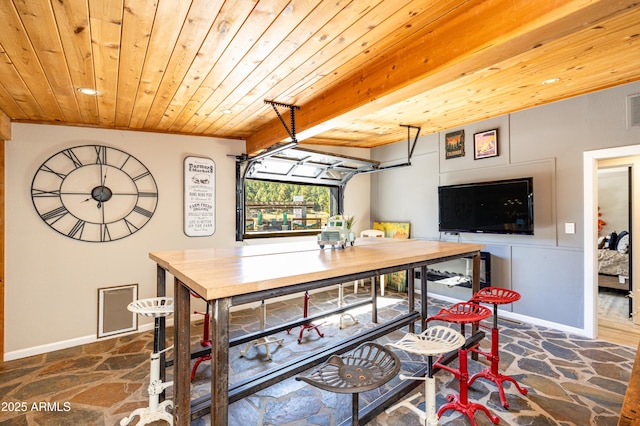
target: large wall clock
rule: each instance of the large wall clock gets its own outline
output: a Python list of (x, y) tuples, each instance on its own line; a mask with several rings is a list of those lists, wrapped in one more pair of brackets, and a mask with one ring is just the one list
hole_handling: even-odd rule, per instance
[(93, 242), (105, 242), (118, 240), (133, 234), (142, 228), (153, 216), (158, 202), (158, 192), (156, 182), (149, 170), (135, 157), (119, 149), (100, 145), (84, 145), (65, 149), (49, 157), (37, 170), (32, 180), (31, 195), (34, 206), (42, 220), (54, 230), (72, 239)]

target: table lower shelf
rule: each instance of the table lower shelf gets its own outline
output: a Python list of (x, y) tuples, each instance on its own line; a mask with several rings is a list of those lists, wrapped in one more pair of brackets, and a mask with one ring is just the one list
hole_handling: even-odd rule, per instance
[[(333, 354), (343, 354), (355, 348), (363, 342), (371, 341), (411, 324), (420, 319), (420, 313), (415, 311), (396, 318), (387, 323), (370, 329), (308, 354), (301, 358), (295, 359), (271, 369), (248, 380), (241, 381), (230, 385), (228, 396), (229, 404), (240, 400), (268, 387), (299, 374), (324, 362)], [(366, 424), (386, 409), (406, 396), (421, 383), (416, 381), (403, 381), (377, 400), (361, 409), (360, 424)], [(204, 395), (191, 401), (191, 421), (211, 413), (211, 395)], [(465, 347), (474, 346), (484, 338), (484, 332), (480, 331), (467, 339)], [(444, 357), (442, 363), (447, 364), (457, 358), (457, 351), (452, 351)], [(418, 371), (415, 375), (424, 375), (426, 371), (426, 367)]]

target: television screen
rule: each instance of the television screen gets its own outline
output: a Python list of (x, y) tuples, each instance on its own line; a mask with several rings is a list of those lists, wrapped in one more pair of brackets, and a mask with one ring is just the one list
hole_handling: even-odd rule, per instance
[(444, 186), (438, 187), (439, 199), (439, 232), (462, 232), (533, 235), (534, 228), (533, 215), (533, 177), (489, 182), (472, 183)]

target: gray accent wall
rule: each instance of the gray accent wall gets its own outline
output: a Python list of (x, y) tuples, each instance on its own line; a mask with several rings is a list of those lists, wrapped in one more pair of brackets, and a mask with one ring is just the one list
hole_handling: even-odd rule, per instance
[[(407, 221), (411, 223), (411, 238), (485, 243), (492, 256), (493, 285), (513, 289), (521, 293), (522, 299), (510, 307), (514, 313), (578, 329), (584, 327), (583, 200), (583, 151), (640, 144), (640, 127), (627, 128), (626, 117), (627, 95), (640, 92), (640, 83), (636, 82), (448, 130), (422, 136), (416, 146), (411, 166), (383, 171), (371, 176), (371, 221)], [(437, 187), (441, 185), (524, 177), (534, 177), (534, 236), (474, 234), (445, 235), (438, 232)], [(499, 153), (497, 157), (474, 160), (472, 134), (498, 128)], [(406, 162), (407, 141), (372, 149), (372, 158), (386, 165)], [(465, 133), (465, 157), (445, 159), (444, 146), (445, 133), (462, 129)], [(431, 284), (428, 291), (464, 300), (469, 291)], [(565, 233), (566, 223), (575, 224), (575, 233)]]

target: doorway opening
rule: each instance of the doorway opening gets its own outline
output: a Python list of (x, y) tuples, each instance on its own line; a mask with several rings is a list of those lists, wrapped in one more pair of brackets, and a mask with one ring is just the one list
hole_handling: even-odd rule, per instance
[(624, 325), (631, 319), (633, 310), (633, 271), (631, 261), (633, 249), (630, 231), (632, 227), (632, 217), (633, 163), (629, 164), (629, 158), (598, 160), (598, 236), (597, 245), (598, 261), (597, 265), (598, 307), (598, 323), (614, 321)]
[[(634, 145), (586, 152), (583, 154), (584, 166), (583, 170), (584, 192), (584, 220), (585, 225), (584, 234), (584, 277), (585, 282), (584, 291), (584, 330), (586, 335), (593, 338), (601, 338), (598, 327), (598, 204), (598, 168), (615, 159), (619, 160), (621, 165), (625, 164), (634, 166), (637, 171), (640, 166), (640, 145)], [(640, 231), (639, 208), (631, 208), (629, 231), (630, 238)], [(631, 287), (634, 293), (632, 313), (638, 310), (636, 306), (640, 296), (637, 285), (631, 281)], [(633, 191), (630, 197), (632, 206), (634, 200), (640, 200), (640, 185), (632, 184)], [(629, 265), (638, 265), (638, 254), (639, 250), (635, 250), (629, 257)], [(640, 320), (640, 315), (633, 315), (636, 321)], [(628, 326), (633, 327), (633, 323)]]

